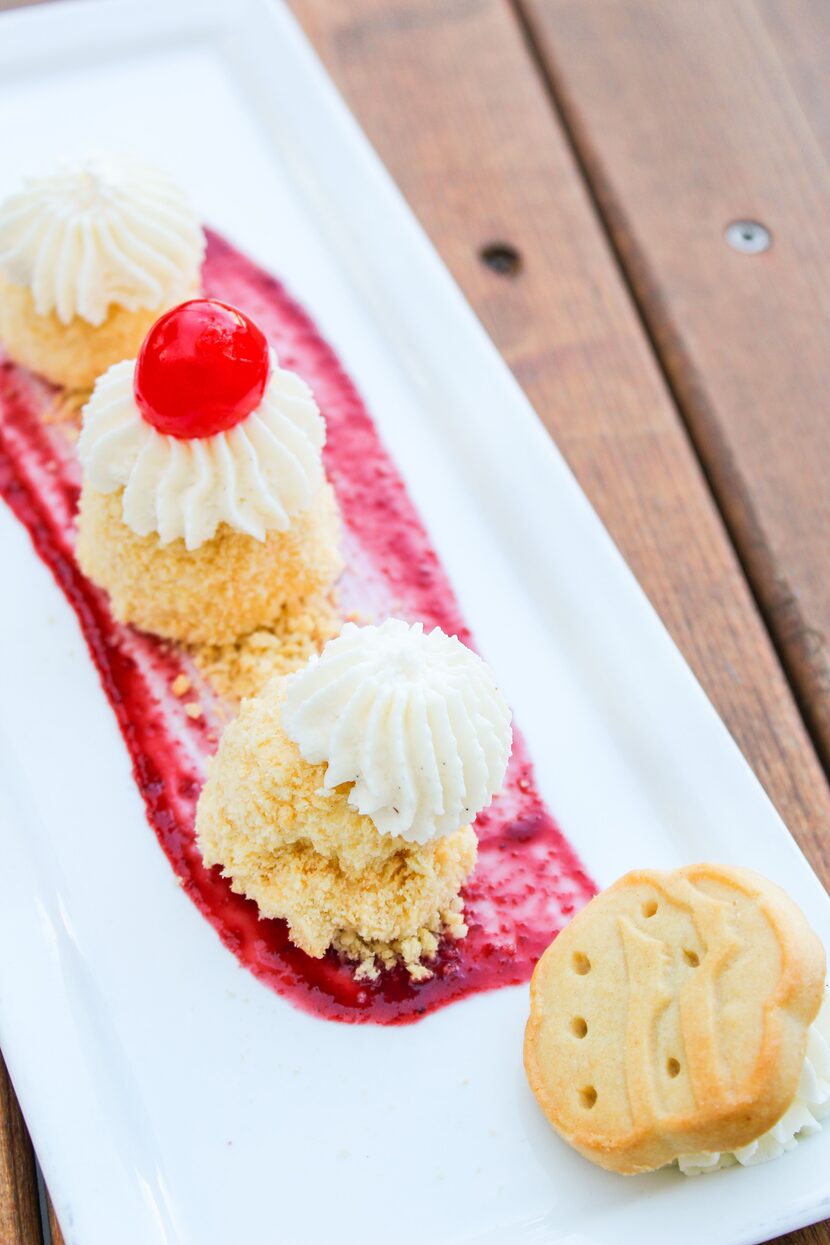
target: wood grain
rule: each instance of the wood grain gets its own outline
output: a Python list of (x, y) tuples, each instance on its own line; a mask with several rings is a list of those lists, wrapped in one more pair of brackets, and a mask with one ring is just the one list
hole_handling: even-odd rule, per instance
[(830, 162), (830, 43), (830, 6), (820, 0), (756, 0), (757, 8), (779, 61), (785, 71), (792, 91), (821, 149), (825, 161)]
[(51, 1245), (64, 1245), (64, 1239), (51, 1198), (47, 1198), (48, 1216), (49, 1229), (51, 1237)]
[[(522, 0), (552, 84), (621, 258), (824, 760), (830, 765), (830, 577), (826, 572), (826, 544), (830, 530), (830, 423), (826, 416), (830, 355), (830, 240), (827, 85), (828, 53), (828, 14), (823, 1), (681, 0), (659, 5), (647, 0)], [(757, 219), (771, 230), (774, 244), (764, 255), (740, 255), (725, 242), (724, 231), (737, 218)]]
[(826, 1245), (830, 1239), (830, 1222), (825, 1221), (777, 1238), (770, 1245)]
[[(496, 0), (363, 0), (346, 8), (327, 0), (294, 0), (293, 6), (339, 87), (571, 464), (578, 478), (789, 825), (830, 877), (830, 855), (821, 857), (830, 804), (824, 780), (687, 437), (557, 119), (509, 8)], [(479, 250), (493, 241), (507, 241), (522, 253), (521, 269), (512, 277), (499, 276), (480, 262)]]
[(31, 1144), (1, 1055), (0, 1058), (0, 1245), (41, 1245), (42, 1237), (35, 1164)]

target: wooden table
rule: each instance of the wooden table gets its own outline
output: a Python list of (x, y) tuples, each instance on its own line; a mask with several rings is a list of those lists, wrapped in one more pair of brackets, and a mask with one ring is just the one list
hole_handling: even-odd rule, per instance
[[(830, 884), (830, 579), (825, 542), (830, 536), (830, 5), (821, 0), (439, 0), (293, 0), (293, 7), (335, 80), (556, 441), (698, 677), (820, 876)], [(0, 1243), (38, 1245), (44, 1240), (33, 1155), (11, 1088), (0, 1065)], [(746, 252), (728, 242), (727, 228), (740, 220), (762, 225), (772, 237), (769, 249)], [(830, 1245), (830, 1222), (781, 1239)], [(762, 232), (738, 228), (737, 246), (755, 246)]]

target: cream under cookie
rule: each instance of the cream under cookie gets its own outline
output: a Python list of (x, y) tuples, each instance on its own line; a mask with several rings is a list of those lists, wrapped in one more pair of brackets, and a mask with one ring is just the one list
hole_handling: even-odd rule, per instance
[(122, 519), (122, 489), (105, 495), (85, 484), (81, 494), (77, 549), (78, 562), (86, 575), (109, 593), (114, 617), (157, 635), (191, 643), (221, 644), (273, 623), (282, 613), (334, 584), (342, 565), (338, 548), (339, 516), (332, 488), (324, 482), (309, 508), (285, 531), (272, 531), (261, 541), (222, 524), (215, 537), (188, 551), (181, 538), (162, 546), (157, 534), (138, 536)]
[(417, 960), (433, 951), (443, 930), (459, 935), (467, 932), (459, 916), (459, 890), (476, 863), (476, 835), (469, 825), (423, 844), (379, 833), (370, 818), (357, 812), (348, 802), (348, 786), (324, 790), (325, 765), (304, 762), (296, 744), (286, 735), (281, 719), (285, 680), (278, 679), (258, 698), (244, 701), (238, 718), (227, 727), (198, 805), (196, 828), (200, 849), (207, 866), (220, 865), (235, 890), (255, 900), (263, 916), (287, 919), (292, 940), (311, 956), (320, 957), (332, 945), (369, 964), (374, 955), (387, 962), (397, 955), (411, 964), (414, 976), (421, 975)]
[(169, 305), (131, 310), (112, 304), (102, 324), (94, 325), (77, 315), (64, 324), (53, 310), (43, 315), (36, 311), (33, 297), (28, 287), (12, 283), (0, 272), (0, 339), (10, 358), (58, 385), (73, 390), (90, 390), (97, 377), (115, 363), (135, 356), (148, 330)]

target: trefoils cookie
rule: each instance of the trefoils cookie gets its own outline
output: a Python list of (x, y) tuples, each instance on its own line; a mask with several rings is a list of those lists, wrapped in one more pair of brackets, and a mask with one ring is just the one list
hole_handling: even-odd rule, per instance
[(531, 985), (531, 1013), (525, 1036), (525, 1066), (531, 1087), (554, 1128), (578, 1151), (602, 1167), (624, 1173), (654, 1170), (684, 1155), (733, 1152), (757, 1140), (777, 1123), (794, 1102), (804, 1070), (808, 1033), (823, 998), (826, 964), (824, 949), (799, 909), (779, 887), (747, 869), (701, 864), (671, 872), (641, 871), (630, 873), (592, 900), (550, 946), (538, 964)]

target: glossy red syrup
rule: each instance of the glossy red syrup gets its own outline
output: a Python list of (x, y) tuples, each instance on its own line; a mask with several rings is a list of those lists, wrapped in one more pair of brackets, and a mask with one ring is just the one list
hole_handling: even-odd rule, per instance
[[(403, 971), (385, 972), (377, 983), (355, 982), (352, 968), (332, 954), (317, 962), (289, 944), (285, 923), (259, 920), (255, 904), (234, 895), (217, 871), (204, 869), (193, 839), (194, 812), (207, 758), (215, 748), (218, 727), (203, 690), (204, 717), (192, 721), (170, 689), (175, 675), (190, 668), (177, 649), (113, 622), (104, 596), (82, 577), (72, 556), (79, 477), (72, 446), (60, 428), (44, 424), (56, 392), (8, 362), (0, 364), (0, 493), (26, 528), (77, 615), (127, 745), (150, 823), (186, 892), (243, 965), (294, 1004), (318, 1016), (346, 1022), (407, 1023), (466, 995), (527, 981), (541, 952), (568, 919), (596, 890), (538, 795), (524, 743), (517, 737), (505, 791), (476, 822), (481, 846), (477, 868), (464, 894), (470, 934), (458, 943), (446, 941), (435, 962), (433, 979), (414, 985)], [(451, 588), (403, 484), (355, 388), (309, 318), (278, 283), (219, 237), (211, 234), (203, 276), (207, 293), (242, 309), (262, 329), (284, 365), (296, 370), (311, 383), (328, 423), (326, 462), (345, 520), (348, 565), (341, 592), (350, 605), (379, 618), (389, 611), (470, 639)]]
[(162, 433), (184, 439), (209, 437), (232, 428), (258, 407), (265, 390), (270, 368), (268, 342), (261, 330), (239, 310), (215, 299), (196, 299), (185, 302), (165, 313), (150, 329), (139, 351), (134, 380), (135, 400), (145, 419)]

